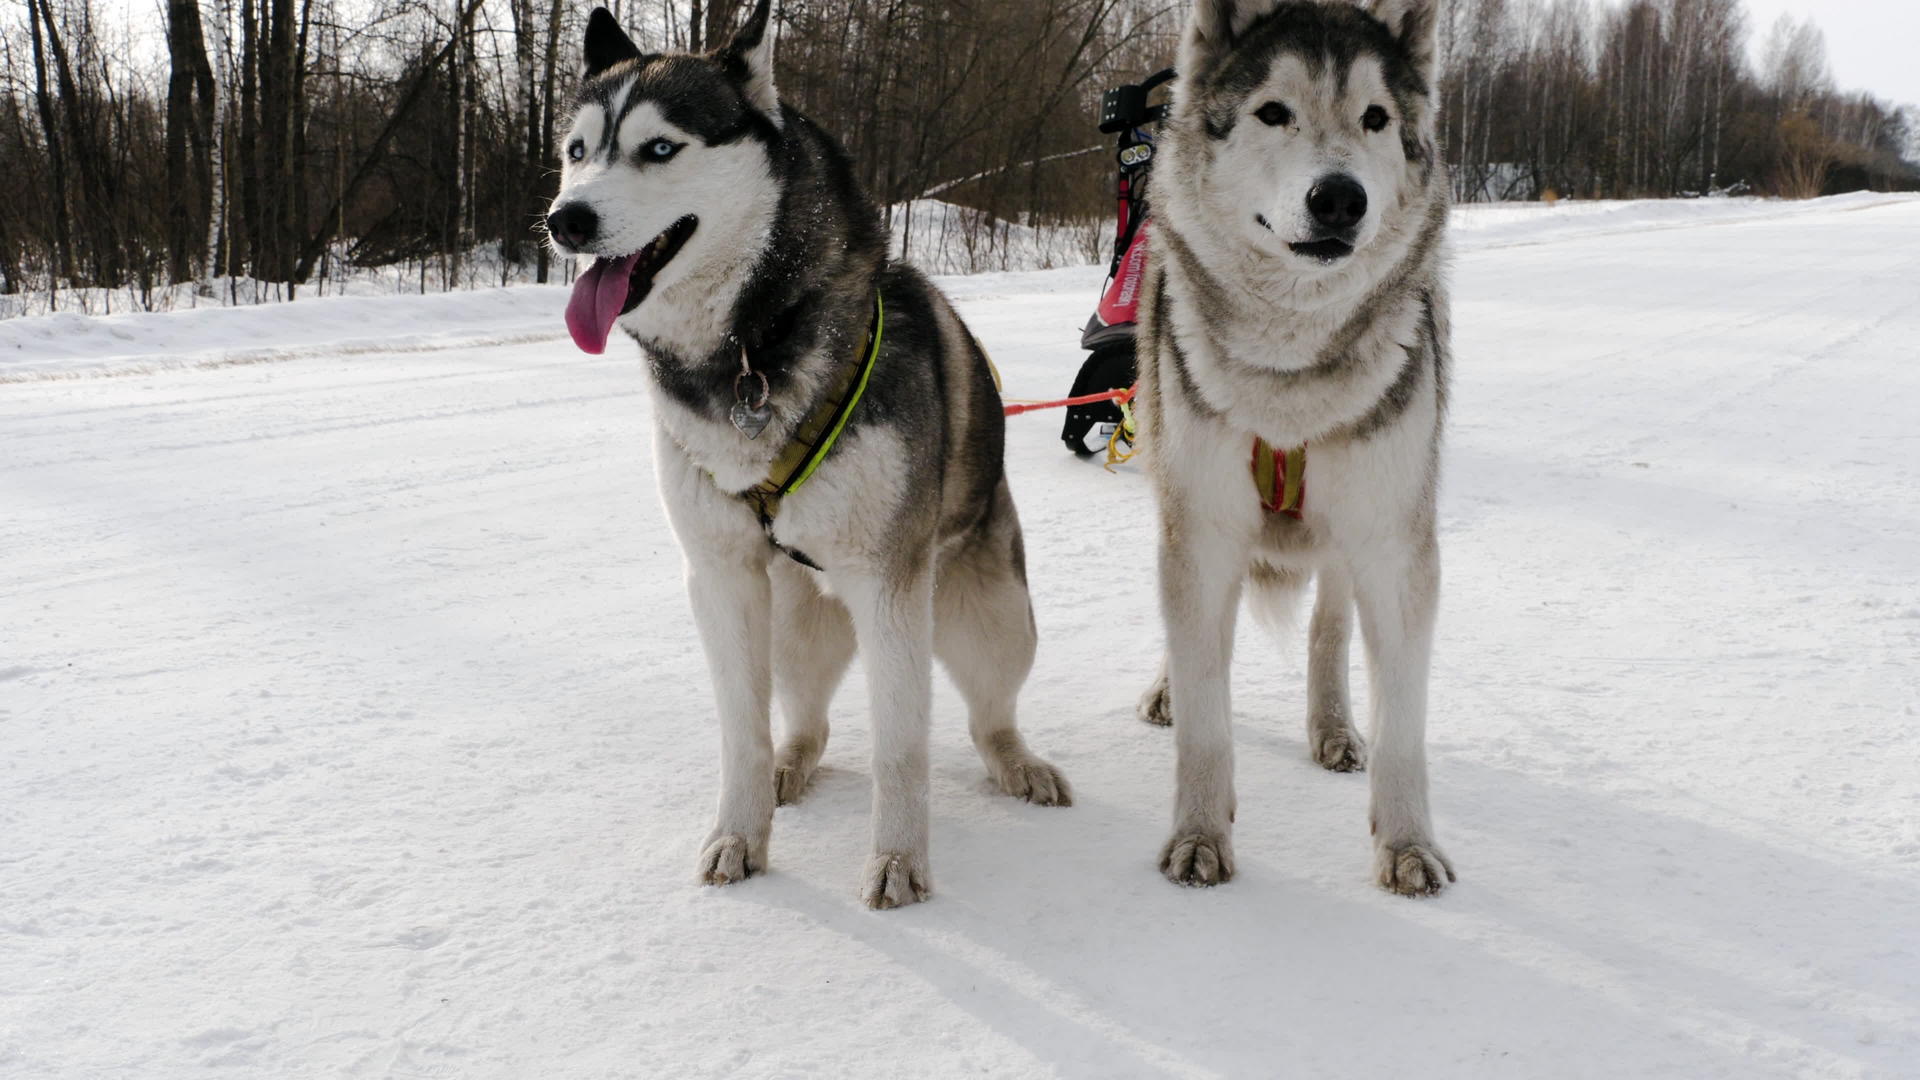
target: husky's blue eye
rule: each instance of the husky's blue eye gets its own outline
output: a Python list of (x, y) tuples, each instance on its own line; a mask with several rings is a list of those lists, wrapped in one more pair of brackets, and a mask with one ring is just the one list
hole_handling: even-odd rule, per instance
[(658, 162), (664, 162), (675, 156), (682, 146), (662, 137), (651, 142), (643, 148), (643, 154), (650, 160)]
[(1260, 121), (1269, 126), (1284, 126), (1290, 124), (1294, 118), (1290, 109), (1281, 103), (1270, 101), (1256, 110), (1255, 115)]
[(586, 149), (583, 141), (576, 139), (569, 144), (567, 153), (570, 161), (577, 162), (583, 160), (586, 155)]
[(1363, 127), (1370, 132), (1377, 132), (1383, 130), (1387, 125), (1390, 119), (1389, 115), (1383, 107), (1375, 105), (1368, 108), (1363, 115), (1362, 119)]

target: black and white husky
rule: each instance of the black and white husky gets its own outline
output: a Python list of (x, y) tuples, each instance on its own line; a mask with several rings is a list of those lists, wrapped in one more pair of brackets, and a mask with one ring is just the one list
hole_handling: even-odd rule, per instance
[[(1455, 875), (1431, 828), (1424, 742), (1429, 663), (1439, 585), (1436, 497), (1449, 346), (1449, 309), (1442, 259), (1449, 190), (1435, 142), (1435, 0), (1196, 0), (1182, 45), (1175, 105), (1157, 169), (1153, 269), (1144, 299), (1140, 352), (1143, 432), (1160, 508), (1160, 581), (1168, 648), (1163, 676), (1141, 701), (1143, 719), (1173, 724), (1178, 759), (1174, 826), (1160, 865), (1173, 882), (1210, 886), (1234, 875), (1230, 833), (1235, 812), (1229, 678), (1237, 609), (1246, 584), (1257, 602), (1282, 599), (1318, 576), (1309, 652), (1308, 735), (1314, 760), (1335, 771), (1370, 769), (1374, 867), (1380, 884), (1402, 894), (1436, 893)], [(1354, 728), (1347, 688), (1348, 640), (1356, 606), (1371, 673), (1371, 751)]]
[[(764, 869), (775, 806), (802, 795), (827, 743), (829, 701), (857, 647), (865, 653), (874, 729), (872, 843), (861, 895), (874, 908), (901, 906), (929, 895), (929, 717), (933, 658), (943, 661), (969, 706), (972, 741), (1001, 790), (1043, 805), (1069, 805), (1070, 786), (1055, 768), (1029, 752), (1015, 726), (1015, 701), (1036, 646), (1020, 526), (1002, 467), (1003, 416), (988, 362), (947, 301), (918, 272), (888, 262), (880, 220), (834, 140), (775, 96), (766, 0), (759, 0), (735, 39), (711, 55), (643, 54), (603, 8), (593, 11), (585, 38), (586, 74), (563, 145), (564, 176), (547, 225), (560, 250), (597, 257), (577, 283), (566, 317), (577, 344), (598, 353), (616, 326), (640, 344), (653, 380), (658, 481), (686, 561), (688, 587), (718, 703), (722, 750), (718, 816), (699, 856), (699, 878), (712, 885), (736, 882)], [(798, 490), (774, 491), (796, 475), (797, 449), (831, 446)], [(786, 734), (777, 750), (770, 732), (770, 702), (778, 692)], [(843, 423), (837, 442), (820, 434)]]

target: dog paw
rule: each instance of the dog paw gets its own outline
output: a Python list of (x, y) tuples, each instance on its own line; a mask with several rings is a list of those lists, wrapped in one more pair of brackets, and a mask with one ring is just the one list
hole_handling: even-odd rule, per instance
[(1381, 887), (1403, 896), (1433, 896), (1443, 891), (1447, 884), (1457, 879), (1450, 862), (1432, 841), (1398, 844), (1376, 843), (1375, 854), (1375, 874)]
[(868, 907), (875, 910), (887, 910), (926, 900), (931, 894), (931, 881), (924, 855), (907, 852), (877, 852), (869, 858), (864, 875), (862, 898)]
[(1163, 849), (1160, 860), (1160, 870), (1172, 883), (1193, 887), (1207, 887), (1231, 881), (1235, 870), (1230, 840), (1226, 834), (1194, 832), (1174, 834)]
[(1313, 758), (1323, 768), (1336, 772), (1358, 772), (1366, 770), (1367, 746), (1359, 734), (1349, 727), (1323, 732), (1310, 732)]
[(774, 777), (776, 800), (776, 805), (784, 806), (796, 803), (805, 792), (810, 783), (811, 777), (810, 772), (803, 770), (796, 765), (782, 765), (776, 768)]
[(774, 774), (776, 804), (783, 806), (795, 803), (806, 793), (814, 776), (823, 747), (819, 741), (799, 738), (788, 741), (780, 750)]
[(1007, 764), (995, 769), (995, 779), (1004, 793), (1040, 806), (1072, 806), (1071, 786), (1058, 769), (1040, 758), (1029, 756), (1024, 760)]
[(748, 840), (740, 834), (721, 834), (710, 839), (700, 855), (699, 876), (701, 883), (708, 885), (725, 885), (744, 880), (764, 870), (764, 854), (756, 856), (751, 850)]
[(1163, 673), (1140, 698), (1137, 708), (1137, 718), (1145, 723), (1164, 727), (1171, 726), (1173, 719), (1171, 709), (1170, 694), (1166, 677)]
[(774, 776), (776, 805), (783, 806), (797, 803), (811, 785), (814, 768), (798, 761), (783, 760), (776, 768)]

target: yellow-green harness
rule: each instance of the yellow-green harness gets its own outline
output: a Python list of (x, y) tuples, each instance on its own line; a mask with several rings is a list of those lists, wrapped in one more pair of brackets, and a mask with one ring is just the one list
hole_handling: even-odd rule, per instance
[[(771, 527), (783, 499), (799, 490), (811, 477), (839, 439), (866, 388), (880, 351), (884, 326), (884, 306), (877, 288), (874, 295), (874, 317), (861, 361), (842, 370), (831, 389), (800, 424), (771, 465), (767, 478), (738, 495), (755, 509), (771, 540)], [(796, 552), (788, 552), (801, 562), (813, 565)]]

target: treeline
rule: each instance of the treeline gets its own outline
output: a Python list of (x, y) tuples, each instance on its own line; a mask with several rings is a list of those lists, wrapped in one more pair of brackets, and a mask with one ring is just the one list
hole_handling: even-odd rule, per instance
[(1838, 93), (1829, 72), (1824, 38), (1817, 26), (1784, 17), (1766, 33), (1756, 66), (1749, 61), (1752, 32), (1741, 0), (1636, 0), (1600, 5), (1583, 0), (1455, 0), (1446, 9), (1442, 28), (1447, 57), (1443, 114), (1458, 196), (1464, 199), (1526, 199), (1554, 195), (1584, 197), (1666, 197), (1731, 189), (1798, 198), (1855, 189), (1920, 189), (1920, 172), (1907, 160), (1917, 114), (1862, 94)]
[[(20, 0), (0, 17), (0, 294), (32, 292), (57, 306), (62, 290), (115, 290), (137, 306), (169, 305), (186, 285), (233, 299), (285, 297), (374, 271), (417, 277), (420, 288), (549, 279), (556, 271), (538, 226), (558, 174), (553, 144), (574, 85), (588, 0), (166, 0), (159, 33), (104, 21), (88, 0)], [(1796, 197), (1845, 188), (1913, 186), (1916, 173), (1901, 157), (1910, 118), (1871, 98), (1834, 91), (1817, 29), (1783, 22), (1757, 68), (1746, 60), (1749, 32), (1739, 0), (1636, 0), (1623, 6), (1574, 0), (1456, 0), (1446, 8), (1445, 135), (1463, 199), (1671, 195), (1735, 187)], [(1094, 124), (1100, 91), (1171, 62), (1186, 0), (777, 0), (781, 93), (844, 138), (868, 187), (889, 207), (934, 194), (979, 212), (937, 218), (966, 223), (965, 250), (993, 250), (995, 222), (1035, 226), (1087, 222), (1107, 213), (1109, 160)], [(616, 0), (610, 6), (644, 47), (706, 49), (725, 42), (745, 0)]]
[[(555, 272), (539, 223), (556, 186), (555, 127), (565, 122), (589, 0), (165, 0), (164, 50), (144, 50), (128, 27), (105, 25), (87, 0), (27, 0), (19, 18), (0, 29), (0, 186), (0, 293), (70, 289), (123, 289), (136, 307), (173, 302), (167, 290), (180, 282), (280, 298), (371, 267), (403, 266), (440, 286), (548, 278)], [(999, 216), (1084, 217), (1101, 203), (1100, 162), (1058, 155), (1099, 143), (1092, 118), (1101, 89), (1173, 50), (1174, 0), (782, 0), (777, 6), (781, 92), (844, 138), (877, 198), (897, 204), (953, 178), (983, 174), (953, 194)], [(744, 13), (743, 0), (616, 0), (610, 5), (643, 47), (700, 49), (722, 45)]]

